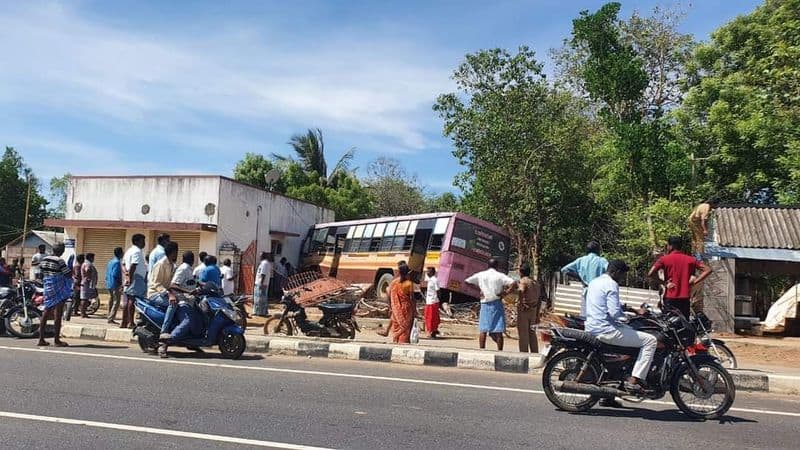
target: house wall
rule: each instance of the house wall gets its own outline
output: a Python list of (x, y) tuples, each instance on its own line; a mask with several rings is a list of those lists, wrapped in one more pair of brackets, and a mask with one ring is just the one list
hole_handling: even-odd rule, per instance
[[(172, 176), (168, 177), (145, 177), (73, 178), (67, 196), (67, 208), (65, 218), (71, 220), (109, 220), (198, 223), (217, 224), (219, 209), (218, 210), (220, 177), (189, 177)], [(207, 215), (204, 208), (210, 203), (216, 206), (215, 214)], [(145, 203), (151, 208), (148, 214), (142, 214), (142, 207)], [(75, 210), (76, 202), (81, 204), (80, 213)]]
[(714, 322), (714, 327), (717, 331), (733, 333), (734, 329), (735, 286), (736, 260), (731, 258), (709, 261), (712, 273), (703, 284), (704, 313)]
[(302, 243), (310, 228), (318, 223), (334, 222), (335, 218), (333, 211), (314, 205), (279, 195), (274, 195), (271, 210), (270, 224), (271, 230), (295, 234), (299, 237), (284, 237), (273, 235), (272, 240), (282, 240), (282, 251), (281, 256), (286, 258), (294, 267), (299, 267), (299, 259)]

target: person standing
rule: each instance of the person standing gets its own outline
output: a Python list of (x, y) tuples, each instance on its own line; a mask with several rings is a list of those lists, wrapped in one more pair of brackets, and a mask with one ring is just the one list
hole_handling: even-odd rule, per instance
[(205, 261), (208, 255), (207, 252), (202, 251), (198, 255), (198, 265), (194, 268), (193, 272), (193, 276), (195, 280), (199, 280), (202, 273), (206, 267)]
[(97, 289), (98, 273), (96, 268), (94, 265), (95, 253), (87, 253), (84, 262), (81, 266), (80, 310), (81, 316), (83, 319), (88, 317), (86, 311), (91, 300), (97, 298)]
[(11, 281), (13, 274), (13, 269), (6, 264), (6, 258), (0, 258), (0, 287), (8, 287), (11, 285)]
[(498, 271), (498, 261), (492, 257), (488, 262), (488, 269), (468, 277), (464, 282), (479, 287), (481, 293), (479, 323), (479, 347), (485, 350), (487, 333), (497, 345), (499, 351), (503, 350), (504, 341), (503, 334), (506, 328), (504, 308), (502, 297), (509, 294), (517, 289), (517, 282), (505, 274)]
[(406, 266), (407, 264), (405, 260), (399, 261), (397, 266), (398, 268), (395, 276), (389, 284), (386, 291), (389, 298), (389, 301), (387, 310), (388, 320), (386, 328), (382, 331), (376, 331), (376, 335), (377, 334), (384, 337), (388, 337), (393, 325), (390, 293), (393, 285), (400, 277), (399, 270), (402, 266)]
[(71, 269), (73, 292), (71, 299), (64, 311), (64, 320), (70, 321), (73, 314), (77, 316), (79, 312), (80, 304), (80, 293), (82, 282), (82, 276), (81, 267), (85, 261), (85, 254), (78, 254), (75, 258), (75, 262)]
[(223, 261), (223, 265), (220, 269), (222, 278), (222, 289), (224, 295), (233, 295), (235, 286), (235, 276), (234, 272), (231, 267), (232, 263), (231, 259), (226, 259)]
[(125, 271), (124, 288), (124, 292), (126, 296), (127, 302), (123, 311), (122, 327), (134, 327), (134, 305), (137, 298), (144, 298), (147, 292), (147, 269), (143, 251), (146, 243), (145, 235), (136, 233), (131, 240), (132, 244), (123, 256), (123, 267)]
[(163, 233), (157, 237), (157, 245), (150, 253), (148, 257), (148, 268), (153, 268), (166, 254), (165, 249), (166, 245), (170, 242), (171, 238), (169, 234)]
[(411, 333), (416, 310), (413, 298), (414, 292), (414, 285), (409, 276), (410, 270), (406, 264), (399, 267), (399, 279), (391, 284), (390, 289), (390, 298), (392, 313), (391, 323), (394, 343), (410, 343)]
[[(682, 238), (678, 236), (668, 238), (667, 254), (658, 259), (649, 271), (648, 276), (666, 287), (662, 303), (664, 308), (676, 309), (682, 313), (685, 318), (689, 318), (691, 309), (691, 291), (694, 286), (700, 285), (713, 271), (701, 261), (682, 252), (683, 242)], [(664, 281), (658, 277), (659, 270), (664, 270)], [(695, 276), (697, 271), (701, 271), (700, 276)]]
[(529, 265), (525, 264), (520, 267), (520, 272), (521, 278), (519, 282), (519, 290), (517, 302), (517, 323), (519, 338), (519, 346), (520, 352), (527, 353), (527, 352), (538, 353), (538, 341), (537, 334), (534, 328), (539, 322), (540, 315), (541, 284), (537, 281), (531, 278), (531, 270)]
[(116, 247), (114, 250), (114, 256), (107, 262), (106, 270), (105, 281), (109, 296), (109, 304), (107, 320), (109, 324), (116, 324), (116, 315), (120, 304), (121, 298), (123, 279), (121, 265), (121, 259), (124, 255), (122, 247)]
[(31, 263), (30, 276), (31, 280), (43, 280), (43, 277), (40, 265), (41, 262), (45, 257), (46, 246), (43, 244), (38, 245), (38, 252), (32, 256)]
[(39, 337), (38, 346), (46, 346), (50, 344), (45, 340), (48, 319), (53, 315), (55, 332), (54, 343), (56, 347), (66, 347), (68, 343), (61, 341), (60, 336), (64, 303), (70, 298), (72, 291), (72, 282), (69, 270), (61, 257), (65, 250), (63, 243), (57, 243), (53, 248), (53, 255), (42, 258), (39, 265), (44, 285), (44, 310), (39, 329)]
[(204, 283), (210, 282), (214, 284), (221, 289), (222, 285), (222, 275), (217, 263), (218, 262), (216, 257), (212, 255), (206, 256), (205, 265), (205, 269), (201, 272), (200, 277), (200, 281)]
[(584, 287), (581, 299), (581, 315), (586, 316), (586, 294), (589, 283), (606, 272), (608, 265), (608, 261), (601, 256), (601, 245), (596, 241), (590, 241), (586, 247), (586, 255), (577, 259), (560, 269), (562, 273), (576, 277), (580, 280)]
[(160, 340), (170, 339), (169, 333), (177, 304), (177, 298), (168, 292), (170, 288), (175, 271), (178, 252), (178, 244), (173, 242), (167, 242), (165, 249), (165, 257), (160, 259), (150, 271), (148, 275), (147, 298), (150, 304), (154, 306), (166, 308), (164, 319), (162, 323)]
[(272, 265), (269, 259), (269, 254), (266, 252), (261, 252), (261, 260), (257, 269), (253, 294), (253, 315), (257, 316), (266, 317), (268, 314), (268, 290), (272, 273)]
[(434, 339), (439, 335), (438, 327), (440, 323), (439, 303), (439, 289), (438, 278), (434, 267), (428, 267), (424, 285), (420, 287), (425, 293), (425, 299), (426, 305), (424, 313), (425, 327), (429, 338)]
[(692, 252), (697, 259), (701, 259), (705, 251), (705, 241), (709, 235), (708, 224), (712, 211), (718, 207), (721, 200), (717, 197), (713, 197), (708, 200), (696, 206), (688, 218), (688, 222), (692, 235)]

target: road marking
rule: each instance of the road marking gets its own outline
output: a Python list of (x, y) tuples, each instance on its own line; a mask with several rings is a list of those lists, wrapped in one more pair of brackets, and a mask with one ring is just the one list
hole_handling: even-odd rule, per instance
[[(43, 352), (77, 356), (136, 361), (158, 364), (171, 364), (267, 372), (296, 374), (370, 380), (453, 387), (483, 390), (543, 395), (545, 391), (519, 388), (468, 384), (430, 380), (343, 373), (294, 369), (263, 367), (243, 366), (231, 364), (179, 360), (104, 354), (100, 353), (83, 353), (65, 350), (14, 347), (8, 346), (0, 346), (1, 349), (38, 353)], [(737, 412), (794, 417), (800, 417), (800, 413), (744, 408), (731, 408), (730, 411)], [(642, 403), (671, 406), (675, 406), (673, 402), (649, 400)]]
[(27, 420), (74, 425), (79, 425), (99, 428), (144, 433), (194, 439), (217, 442), (248, 445), (268, 448), (272, 448), (296, 450), (332, 450), (326, 448), (292, 444), (260, 440), (240, 438), (217, 435), (171, 430), (147, 427), (82, 420), (16, 413), (0, 411), (0, 417), (15, 419)]

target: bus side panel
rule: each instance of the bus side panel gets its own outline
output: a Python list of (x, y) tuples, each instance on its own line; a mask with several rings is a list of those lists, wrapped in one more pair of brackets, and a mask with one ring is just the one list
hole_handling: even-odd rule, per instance
[(467, 284), (463, 281), (473, 274), (485, 270), (487, 266), (485, 262), (478, 261), (450, 251), (441, 252), (438, 275), (440, 287), (455, 292), (475, 298), (476, 300), (480, 298), (480, 292), (478, 288)]

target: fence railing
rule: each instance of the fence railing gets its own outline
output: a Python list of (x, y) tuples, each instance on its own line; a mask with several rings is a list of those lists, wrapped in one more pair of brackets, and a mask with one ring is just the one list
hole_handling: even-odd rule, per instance
[[(578, 282), (563, 284), (556, 284), (555, 290), (555, 294), (553, 298), (554, 311), (559, 314), (568, 313), (579, 314), (580, 311), (583, 288), (582, 284)], [(659, 302), (659, 295), (657, 291), (636, 288), (620, 287), (620, 300), (632, 307), (637, 307), (643, 303), (647, 303), (654, 306)]]

